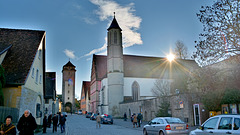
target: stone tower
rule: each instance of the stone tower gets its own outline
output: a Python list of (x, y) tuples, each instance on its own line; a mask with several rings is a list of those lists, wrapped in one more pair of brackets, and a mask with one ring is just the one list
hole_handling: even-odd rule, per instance
[(106, 30), (108, 30), (107, 53), (107, 68), (108, 88), (108, 92), (109, 102), (108, 100), (109, 106), (109, 114), (111, 114), (114, 116), (118, 116), (122, 114), (119, 114), (119, 103), (123, 101), (123, 87), (124, 83), (123, 76), (124, 78), (123, 65), (123, 56), (122, 37), (121, 29), (119, 26), (115, 17), (115, 13), (114, 12), (114, 17), (112, 22), (109, 28)]
[(75, 74), (76, 70), (74, 65), (69, 61), (68, 63), (63, 66), (62, 75), (63, 79), (62, 80), (62, 96), (63, 104), (64, 108), (63, 106), (63, 111), (74, 112), (75, 110)]

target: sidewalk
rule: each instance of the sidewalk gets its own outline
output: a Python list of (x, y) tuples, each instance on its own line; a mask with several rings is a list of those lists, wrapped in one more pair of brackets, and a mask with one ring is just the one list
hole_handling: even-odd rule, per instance
[(124, 119), (114, 119), (114, 120), (113, 124), (116, 125), (123, 126), (121, 127), (131, 128), (137, 130), (141, 130), (142, 131), (143, 130), (143, 126), (147, 124), (148, 122), (143, 121), (141, 125), (141, 127), (137, 127), (133, 128), (133, 124), (130, 119), (127, 119), (127, 121), (124, 121)]

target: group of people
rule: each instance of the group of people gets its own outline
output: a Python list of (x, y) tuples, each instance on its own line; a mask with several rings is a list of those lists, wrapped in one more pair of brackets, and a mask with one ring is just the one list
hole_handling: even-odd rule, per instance
[[(34, 135), (34, 131), (37, 127), (36, 121), (34, 117), (31, 114), (29, 110), (25, 110), (23, 115), (20, 118), (17, 124), (17, 128), (19, 132), (19, 135)], [(0, 131), (1, 135), (16, 135), (16, 128), (12, 123), (12, 115), (11, 117), (10, 115), (6, 117), (5, 122), (5, 123), (1, 125), (1, 127)]]
[(141, 127), (141, 124), (143, 117), (141, 113), (138, 113), (137, 116), (134, 112), (133, 115), (131, 117), (131, 122), (133, 123), (133, 127), (134, 129), (136, 125), (136, 127)]
[[(1, 125), (0, 130), (0, 135), (16, 135), (17, 133), (16, 129), (19, 131), (19, 135), (34, 135), (34, 131), (37, 127), (37, 124), (35, 119), (32, 115), (29, 110), (25, 110), (23, 115), (20, 118), (18, 122), (16, 127), (12, 124), (12, 116), (10, 116), (10, 115), (5, 118), (5, 123)], [(52, 115), (47, 118), (47, 116), (44, 116), (43, 123), (43, 133), (46, 133), (46, 128), (49, 127), (49, 128), (51, 127), (51, 123), (53, 123), (53, 131), (57, 132), (57, 126), (60, 125), (61, 127), (61, 131), (62, 133), (65, 132), (65, 123), (66, 119), (64, 115), (60, 113), (59, 112), (58, 117), (55, 113), (53, 117), (52, 116)]]
[(51, 113), (48, 117), (46, 116), (44, 116), (43, 123), (43, 133), (46, 133), (46, 128), (48, 128), (46, 127), (51, 128), (51, 122), (53, 125), (53, 133), (56, 132), (57, 132), (57, 128), (60, 124), (61, 132), (61, 133), (65, 132), (65, 125), (66, 119), (64, 115), (59, 112), (58, 114), (54, 114), (53, 117)]

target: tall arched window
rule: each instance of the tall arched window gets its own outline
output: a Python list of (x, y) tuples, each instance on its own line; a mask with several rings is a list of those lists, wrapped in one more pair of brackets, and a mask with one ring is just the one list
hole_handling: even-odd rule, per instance
[(132, 85), (132, 95), (133, 101), (138, 101), (139, 97), (140, 93), (139, 95), (139, 85), (135, 80)]
[(114, 35), (114, 42), (116, 45), (117, 41), (117, 32), (115, 30)]

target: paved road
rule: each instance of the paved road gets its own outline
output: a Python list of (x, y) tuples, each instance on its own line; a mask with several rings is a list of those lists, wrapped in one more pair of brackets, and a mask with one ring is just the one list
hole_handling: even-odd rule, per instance
[[(57, 132), (53, 133), (52, 132), (52, 128), (47, 128), (47, 134), (43, 134), (46, 135), (143, 135), (142, 131), (143, 127), (147, 122), (143, 122), (141, 127), (139, 128), (133, 128), (132, 123), (128, 120), (129, 121), (124, 121), (121, 119), (114, 119), (114, 124), (112, 125), (104, 124), (103, 123), (101, 128), (96, 128), (96, 121), (93, 121), (88, 118), (85, 118), (85, 115), (75, 115), (77, 114), (69, 115), (69, 113), (67, 118), (66, 125), (66, 132), (61, 134), (60, 127), (58, 127)], [(190, 131), (196, 128), (197, 127), (189, 127), (189, 129)], [(36, 134), (39, 135), (43, 133), (41, 133)]]

